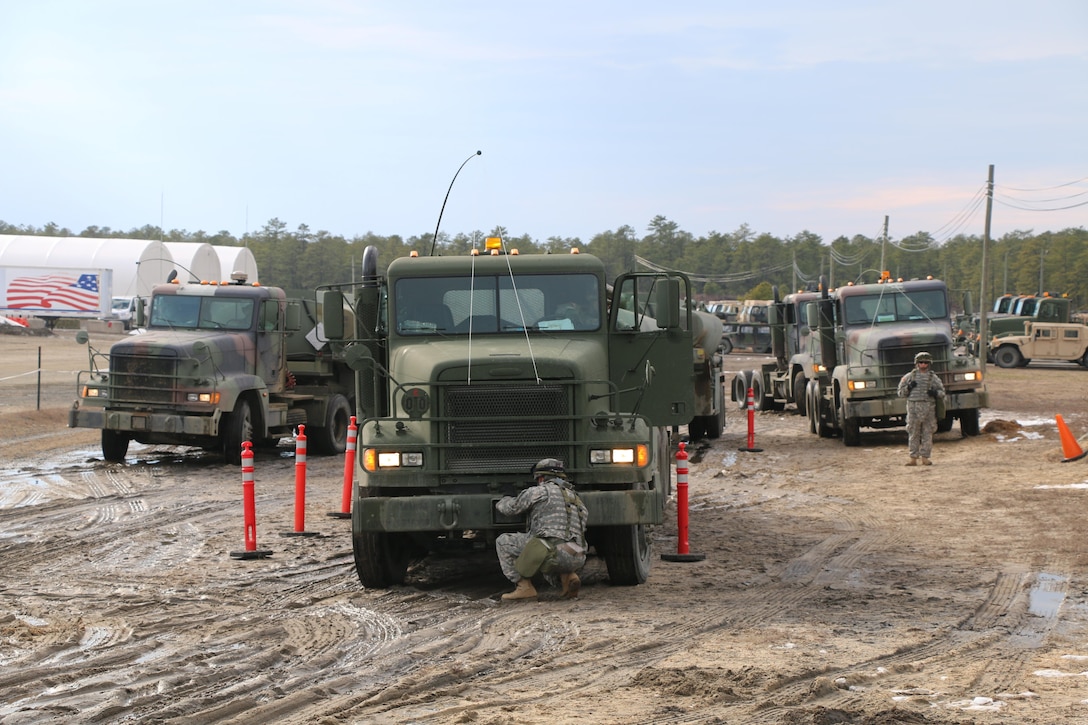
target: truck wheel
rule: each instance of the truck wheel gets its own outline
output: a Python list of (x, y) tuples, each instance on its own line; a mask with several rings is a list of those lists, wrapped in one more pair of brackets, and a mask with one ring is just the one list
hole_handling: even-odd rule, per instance
[(351, 414), (351, 408), (347, 399), (342, 394), (334, 394), (328, 401), (325, 419), (322, 426), (316, 427), (310, 435), (316, 453), (328, 455), (335, 455), (344, 453), (346, 449), (347, 436)]
[(353, 552), (357, 575), (363, 587), (373, 589), (383, 589), (393, 585), (404, 584), (410, 559), (406, 552), (412, 551), (408, 546), (397, 547), (397, 535), (378, 532), (353, 534)]
[(842, 438), (845, 445), (851, 447), (859, 446), (861, 444), (860, 423), (857, 418), (849, 418), (844, 416), (842, 431)]
[(747, 392), (750, 382), (748, 374), (741, 371), (734, 377), (732, 387), (732, 395), (738, 409), (745, 410), (747, 406)]
[(248, 401), (244, 398), (240, 398), (237, 402), (234, 411), (224, 416), (221, 433), (224, 458), (228, 464), (237, 466), (241, 464), (242, 443), (246, 441), (252, 442), (253, 431), (252, 416)]
[(980, 432), (979, 419), (979, 409), (964, 410), (960, 415), (960, 428), (963, 436), (978, 436)]
[(1088, 350), (1086, 350), (1084, 354), (1080, 359), (1079, 362), (1083, 367), (1088, 368)]
[(637, 525), (601, 527), (599, 540), (604, 549), (604, 556), (610, 580), (613, 585), (627, 586), (642, 584), (647, 580), (650, 569), (650, 561), (651, 542), (645, 525)]
[(122, 433), (112, 430), (102, 429), (101, 444), (104, 460), (111, 462), (123, 462), (127, 453), (129, 442), (128, 436)]
[(943, 417), (938, 419), (937, 424), (936, 432), (941, 433), (947, 432), (952, 429), (954, 422), (954, 417), (952, 413), (948, 412)]
[(707, 439), (714, 440), (720, 438), (722, 427), (722, 415), (719, 408), (719, 412), (710, 416), (705, 416), (703, 420), (704, 433)]
[(797, 411), (800, 416), (805, 416), (807, 411), (806, 401), (807, 385), (807, 380), (802, 372), (797, 372), (793, 378), (792, 388), (793, 398)]
[(1004, 368), (1014, 368), (1020, 366), (1023, 358), (1018, 348), (1012, 345), (1005, 345), (998, 348), (993, 354), (994, 363), (998, 366)]
[(703, 428), (703, 416), (695, 416), (689, 423), (687, 427), (688, 431), (688, 437), (691, 442), (694, 442), (704, 437), (705, 435)]
[(752, 371), (750, 374), (750, 386), (753, 391), (754, 410), (761, 411), (770, 409), (767, 398), (765, 398), (764, 382), (761, 371)]
[(719, 344), (719, 351), (723, 354), (728, 354), (732, 352), (733, 348), (733, 344), (731, 340), (727, 337), (723, 337)]

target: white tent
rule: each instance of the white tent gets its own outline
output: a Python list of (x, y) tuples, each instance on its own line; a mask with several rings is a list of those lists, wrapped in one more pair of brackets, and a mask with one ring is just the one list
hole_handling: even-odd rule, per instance
[(232, 272), (239, 271), (246, 273), (248, 282), (253, 283), (259, 282), (259, 278), (257, 264), (253, 254), (248, 248), (242, 247), (219, 245), (212, 245), (218, 255), (221, 267), (222, 280), (230, 280)]
[(178, 280), (182, 283), (198, 283), (202, 281), (215, 282), (221, 281), (219, 256), (209, 243), (187, 243), (167, 242), (163, 245), (170, 253), (178, 273)]
[(174, 266), (174, 258), (162, 242), (132, 239), (14, 235), (0, 235), (0, 266), (113, 269), (113, 296), (149, 296), (154, 285), (164, 283)]

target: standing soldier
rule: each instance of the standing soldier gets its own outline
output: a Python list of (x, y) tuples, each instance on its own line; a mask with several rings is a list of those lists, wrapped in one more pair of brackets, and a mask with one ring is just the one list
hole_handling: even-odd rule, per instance
[(909, 460), (905, 465), (916, 466), (920, 457), (922, 465), (931, 465), (932, 439), (937, 427), (936, 406), (938, 400), (943, 400), (945, 396), (944, 386), (937, 374), (932, 371), (932, 355), (927, 352), (919, 352), (914, 359), (915, 367), (901, 378), (897, 390), (898, 396), (907, 398), (907, 427), (909, 439)]
[(536, 599), (537, 593), (531, 578), (539, 572), (548, 577), (558, 574), (562, 585), (562, 597), (577, 598), (581, 583), (577, 572), (585, 564), (586, 552), (585, 533), (588, 511), (578, 495), (573, 491), (561, 460), (549, 458), (540, 461), (531, 469), (535, 484), (525, 489), (516, 497), (505, 496), (496, 503), (497, 510), (504, 515), (528, 514), (527, 532), (501, 534), (496, 541), (496, 550), (503, 572), (516, 586), (515, 590), (502, 595), (503, 600)]

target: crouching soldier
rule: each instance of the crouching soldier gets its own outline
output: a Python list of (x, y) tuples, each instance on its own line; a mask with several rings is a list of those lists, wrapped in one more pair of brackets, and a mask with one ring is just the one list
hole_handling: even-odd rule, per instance
[(516, 497), (504, 497), (496, 503), (497, 510), (504, 515), (527, 515), (527, 531), (520, 533), (504, 533), (496, 539), (496, 550), (504, 575), (516, 585), (514, 591), (502, 595), (503, 600), (536, 599), (537, 593), (531, 578), (539, 572), (554, 584), (556, 575), (560, 579), (563, 598), (577, 598), (580, 588), (579, 570), (584, 566), (586, 558), (585, 534), (588, 512), (580, 497), (573, 490), (562, 462), (549, 457), (538, 462), (531, 471), (536, 485), (526, 488)]

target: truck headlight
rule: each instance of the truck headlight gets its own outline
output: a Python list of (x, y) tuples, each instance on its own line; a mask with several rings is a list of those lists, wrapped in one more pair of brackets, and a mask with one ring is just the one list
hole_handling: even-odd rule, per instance
[(970, 371), (972, 372), (958, 373), (954, 374), (953, 380), (957, 382), (978, 382), (982, 380), (982, 376), (981, 372), (975, 371)]
[(876, 388), (876, 383), (872, 381), (860, 380), (848, 380), (848, 388), (851, 390), (861, 390)]
[(107, 397), (107, 388), (101, 388), (88, 386), (84, 386), (82, 393), (82, 397), (87, 398), (103, 398)]
[(364, 470), (371, 472), (381, 469), (386, 470), (408, 467), (421, 467), (423, 463), (423, 452), (384, 451), (368, 448), (363, 451), (361, 460)]
[(220, 401), (220, 393), (216, 392), (209, 393), (188, 393), (186, 396), (186, 402), (202, 403), (206, 404), (217, 405)]
[(647, 465), (649, 461), (649, 450), (647, 445), (641, 444), (631, 447), (621, 447), (605, 449), (590, 449), (590, 464), (596, 464), (636, 465), (640, 467)]

